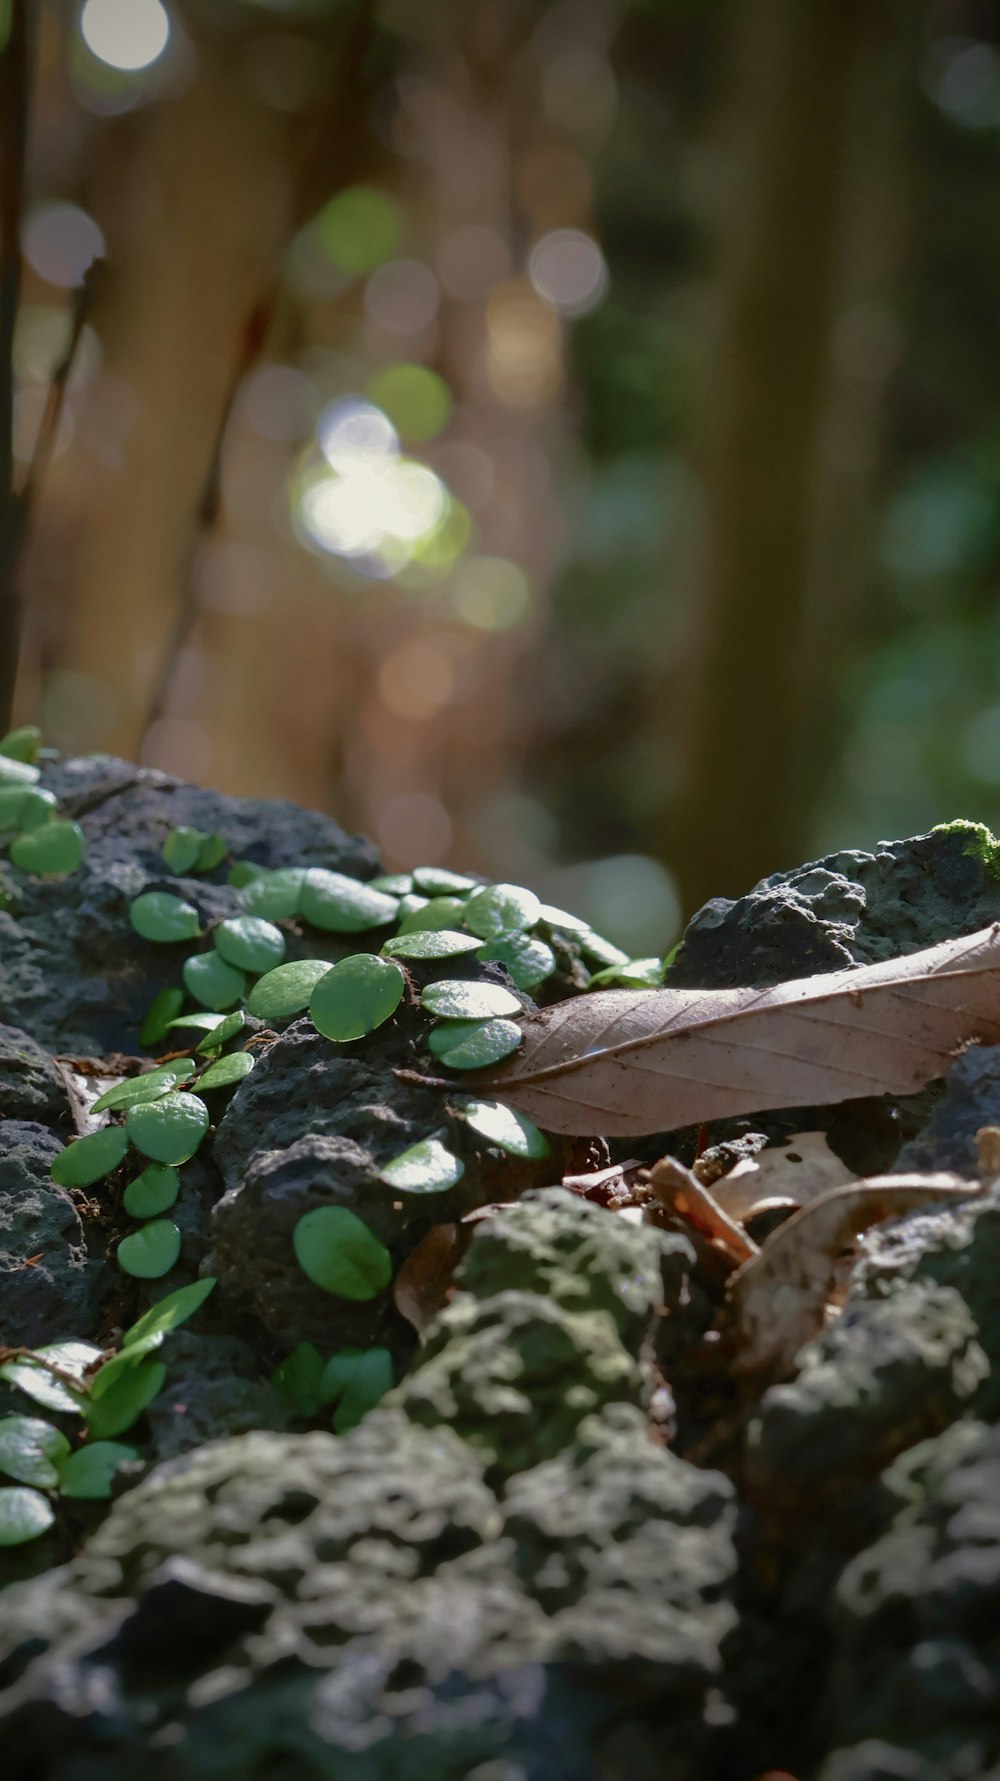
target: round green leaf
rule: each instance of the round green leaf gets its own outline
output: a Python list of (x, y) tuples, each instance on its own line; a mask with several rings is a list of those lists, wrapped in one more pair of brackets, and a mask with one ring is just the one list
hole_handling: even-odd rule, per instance
[(364, 1222), (348, 1209), (340, 1207), (319, 1207), (303, 1215), (294, 1227), (293, 1244), (297, 1260), (309, 1279), (331, 1294), (353, 1301), (366, 1301), (375, 1297), (386, 1288), (393, 1274), (390, 1253)]
[(589, 923), (584, 919), (553, 905), (541, 904), (539, 912), (539, 919), (545, 922), (548, 926), (567, 933), (590, 933)]
[(234, 888), (242, 889), (259, 878), (267, 875), (266, 869), (244, 859), (236, 859), (230, 867), (227, 876), (227, 882)]
[(317, 959), (303, 959), (283, 964), (259, 979), (250, 992), (247, 1005), (251, 1015), (265, 1021), (277, 1021), (289, 1019), (307, 1008), (316, 985), (331, 969), (330, 961)]
[(34, 1351), (34, 1356), (15, 1359), (0, 1365), (0, 1377), (13, 1384), (45, 1408), (51, 1411), (81, 1413), (84, 1399), (62, 1379), (40, 1364), (36, 1357), (41, 1356), (56, 1364), (61, 1372), (79, 1380), (82, 1390), (85, 1371), (94, 1362), (100, 1359), (102, 1350), (90, 1344), (70, 1340), (46, 1345)]
[(222, 863), (227, 851), (227, 844), (223, 836), (213, 833), (205, 836), (201, 844), (194, 869), (199, 873), (205, 873), (213, 870)]
[(185, 960), (182, 973), (185, 985), (193, 998), (211, 1011), (226, 1010), (243, 997), (246, 987), (246, 979), (243, 972), (226, 963), (216, 951), (193, 955)]
[(122, 1433), (133, 1424), (159, 1392), (166, 1377), (166, 1369), (162, 1361), (144, 1360), (139, 1365), (129, 1369), (96, 1401), (88, 1401), (84, 1413), (88, 1429), (95, 1439), (106, 1439)]
[(498, 1102), (470, 1099), (459, 1108), (461, 1115), (473, 1129), (490, 1143), (503, 1149), (511, 1154), (531, 1159), (542, 1159), (550, 1153), (550, 1144), (545, 1135), (525, 1116)]
[(600, 967), (620, 966), (628, 963), (628, 954), (590, 929), (585, 934), (580, 936), (578, 943), (583, 956), (587, 961)]
[(190, 1077), (194, 1073), (195, 1065), (191, 1060), (185, 1059), (162, 1066), (133, 1078), (126, 1079), (106, 1091), (93, 1104), (91, 1112), (96, 1113), (109, 1109), (125, 1107), (156, 1099)]
[(440, 896), (432, 899), (405, 914), (400, 922), (399, 933), (405, 933), (417, 931), (450, 929), (456, 932), (464, 918), (465, 906), (461, 898), (450, 896)]
[(477, 949), (479, 944), (475, 936), (450, 930), (425, 930), (395, 936), (383, 944), (382, 951), (387, 956), (407, 959), (430, 960), (452, 957)]
[(334, 932), (355, 932), (378, 927), (396, 919), (398, 908), (397, 899), (346, 875), (320, 868), (310, 868), (305, 875), (298, 910), (306, 921), (322, 930)]
[(472, 878), (441, 867), (416, 867), (412, 875), (414, 883), (419, 890), (429, 897), (435, 898), (443, 896), (463, 896), (476, 888), (476, 881)]
[(286, 944), (284, 935), (272, 922), (258, 916), (246, 915), (224, 921), (216, 928), (213, 938), (216, 949), (228, 964), (257, 975), (267, 972), (281, 964), (285, 955)]
[(322, 1357), (312, 1343), (302, 1342), (277, 1367), (271, 1377), (271, 1386), (296, 1414), (306, 1417), (313, 1417), (322, 1405), (321, 1384), (324, 1368)]
[(130, 918), (132, 927), (142, 938), (155, 942), (179, 942), (198, 937), (201, 931), (198, 912), (191, 904), (169, 893), (153, 891), (141, 894), (131, 903)]
[(401, 1001), (405, 986), (404, 974), (396, 964), (368, 953), (360, 953), (343, 959), (330, 969), (316, 985), (309, 1003), (309, 1014), (319, 1031), (334, 1042), (348, 1042), (366, 1036), (392, 1016)]
[[(211, 1012), (203, 1010), (192, 1010), (171, 1019), (168, 1024), (170, 1029), (190, 1029), (199, 1031), (212, 1036), (228, 1017), (219, 1012)], [(178, 992), (181, 996), (183, 1001), (183, 992)]]
[(53, 1524), (55, 1517), (50, 1502), (34, 1488), (18, 1487), (0, 1487), (0, 1547), (14, 1546), (37, 1538)]
[(205, 1277), (166, 1295), (147, 1311), (123, 1335), (123, 1347), (128, 1347), (146, 1340), (150, 1335), (159, 1332), (166, 1334), (183, 1324), (200, 1308), (217, 1284), (216, 1277)]
[(387, 893), (400, 898), (411, 892), (413, 887), (413, 879), (411, 874), (407, 873), (399, 874), (383, 874), (369, 881), (369, 888)]
[(109, 1500), (112, 1494), (112, 1480), (120, 1464), (137, 1461), (140, 1455), (133, 1447), (113, 1441), (92, 1441), (71, 1455), (61, 1466), (59, 1480), (61, 1494), (67, 1498), (91, 1500)]
[(523, 1011), (517, 998), (509, 991), (498, 985), (464, 980), (441, 980), (427, 986), (421, 993), (421, 1006), (437, 1018), (464, 1019), (478, 1021), (498, 1016), (520, 1015)]
[(42, 1419), (12, 1414), (0, 1420), (0, 1472), (23, 1483), (50, 1489), (58, 1483), (58, 1461), (70, 1453), (70, 1443), (60, 1431)]
[(499, 1061), (517, 1049), (523, 1038), (521, 1028), (508, 1019), (492, 1019), (485, 1021), (463, 1020), (444, 1022), (430, 1033), (428, 1041), (431, 1050), (445, 1066), (454, 1069), (477, 1069)]
[(438, 1138), (430, 1137), (415, 1144), (394, 1158), (379, 1171), (379, 1178), (392, 1188), (403, 1193), (430, 1194), (439, 1193), (455, 1185), (464, 1173), (464, 1163), (450, 1152)]
[(23, 786), (35, 785), (40, 776), (38, 767), (31, 763), (18, 760), (0, 752), (0, 784), (7, 784)]
[(126, 1211), (135, 1218), (144, 1219), (157, 1217), (175, 1204), (179, 1193), (180, 1179), (176, 1169), (168, 1166), (151, 1163), (126, 1188), (123, 1199)]
[(305, 873), (305, 868), (280, 868), (275, 870), (259, 869), (257, 875), (241, 888), (241, 901), (247, 913), (273, 921), (288, 919), (298, 913)]
[(538, 897), (531, 890), (515, 885), (502, 883), (483, 887), (472, 894), (468, 900), (465, 911), (465, 923), (469, 930), (485, 941), (530, 929), (539, 918), (541, 907)]
[(76, 822), (61, 819), (49, 821), (17, 837), (10, 847), (10, 861), (21, 870), (39, 876), (61, 876), (75, 871), (80, 865), (84, 851), (84, 837), (82, 829)]
[(174, 1266), (180, 1253), (181, 1237), (178, 1227), (170, 1219), (160, 1218), (146, 1223), (137, 1231), (122, 1239), (116, 1252), (118, 1262), (123, 1271), (134, 1277), (145, 1279), (160, 1278)]
[(49, 821), (57, 807), (57, 800), (53, 794), (40, 788), (2, 785), (0, 789), (0, 830), (30, 831)]
[(254, 1069), (255, 1060), (252, 1054), (244, 1050), (235, 1052), (219, 1058), (210, 1064), (199, 1077), (196, 1085), (199, 1092), (234, 1086)]
[(218, 1051), (246, 1027), (246, 1013), (241, 1009), (237, 1009), (220, 1019), (217, 1015), (205, 1018), (211, 1018), (214, 1024), (211, 1028), (206, 1029), (205, 1035), (199, 1042), (196, 1049), (200, 1055)]
[(173, 1025), (177, 1024), (175, 1018), (183, 1007), (184, 991), (178, 987), (169, 987), (159, 992), (152, 1002), (140, 1028), (139, 1041), (142, 1046), (150, 1047), (159, 1044)]
[(626, 987), (662, 987), (664, 962), (659, 956), (640, 959), (629, 959), (624, 964), (607, 966), (591, 976), (588, 988), (602, 987), (609, 984), (619, 984)]
[(157, 1101), (141, 1104), (129, 1109), (126, 1118), (126, 1134), (140, 1152), (154, 1161), (178, 1166), (188, 1160), (198, 1148), (209, 1126), (209, 1115), (203, 1101), (193, 1094), (182, 1092), (171, 1092)]
[(520, 934), (490, 942), (479, 948), (478, 955), (481, 960), (494, 960), (503, 964), (517, 987), (526, 992), (530, 992), (555, 972), (556, 960), (550, 947), (543, 941), (525, 934)]
[(32, 724), (10, 730), (0, 741), (0, 754), (6, 758), (30, 764), (36, 762), (42, 747), (43, 737), (40, 729)]
[(322, 1393), (324, 1402), (339, 1402), (332, 1425), (335, 1432), (342, 1433), (356, 1426), (393, 1386), (394, 1380), (391, 1353), (387, 1348), (378, 1347), (367, 1350), (344, 1349), (332, 1356), (325, 1366), (322, 1381)]
[(180, 826), (171, 830), (162, 847), (162, 857), (169, 868), (175, 875), (185, 875), (197, 864), (203, 841), (207, 838), (204, 832), (194, 828)]
[(125, 1129), (119, 1126), (109, 1126), (97, 1132), (84, 1137), (65, 1147), (54, 1160), (51, 1167), (51, 1178), (58, 1186), (85, 1188), (111, 1172), (121, 1163), (127, 1150), (128, 1140)]
[(398, 910), (398, 918), (400, 926), (414, 913), (427, 907), (430, 900), (418, 893), (407, 893), (400, 898)]

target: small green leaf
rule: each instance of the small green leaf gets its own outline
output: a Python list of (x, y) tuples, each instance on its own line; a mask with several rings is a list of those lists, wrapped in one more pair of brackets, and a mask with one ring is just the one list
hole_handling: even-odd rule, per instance
[(76, 822), (60, 819), (49, 821), (17, 837), (10, 847), (10, 860), (19, 869), (37, 876), (64, 876), (76, 870), (80, 865), (84, 851), (84, 837), (82, 829)]
[(141, 1219), (157, 1217), (175, 1204), (179, 1193), (180, 1179), (176, 1169), (165, 1165), (150, 1163), (126, 1188), (123, 1198), (124, 1207), (131, 1216)]
[(538, 918), (550, 927), (566, 933), (587, 933), (591, 931), (589, 923), (584, 919), (553, 905), (541, 904)]
[(166, 1368), (162, 1362), (154, 1360), (143, 1360), (138, 1366), (128, 1369), (99, 1400), (88, 1402), (84, 1412), (86, 1423), (95, 1440), (102, 1440), (116, 1436), (129, 1428), (159, 1393), (166, 1378)]
[(368, 881), (370, 888), (384, 892), (400, 898), (411, 892), (413, 887), (413, 879), (411, 874), (407, 873), (381, 875)]
[(379, 927), (397, 919), (398, 900), (349, 876), (322, 868), (311, 868), (306, 871), (299, 903), (299, 912), (306, 921), (324, 931), (350, 933)]
[(196, 1085), (199, 1093), (233, 1086), (245, 1078), (254, 1068), (256, 1058), (249, 1052), (244, 1050), (228, 1054), (213, 1061), (199, 1077)]
[(585, 934), (580, 936), (578, 942), (583, 958), (601, 968), (627, 964), (629, 955), (590, 929)]
[(522, 934), (491, 942), (479, 948), (478, 956), (482, 961), (493, 960), (504, 965), (517, 987), (523, 991), (530, 992), (555, 972), (556, 960), (550, 947), (540, 939)]
[(474, 892), (467, 902), (465, 913), (465, 923), (469, 930), (484, 940), (493, 940), (531, 928), (539, 918), (541, 906), (538, 898), (531, 890), (515, 885), (502, 883), (484, 887)]
[(218, 1051), (245, 1028), (247, 1016), (242, 1009), (237, 1009), (223, 1017), (213, 1016), (209, 1017), (216, 1023), (210, 1028), (199, 1042), (196, 1049), (199, 1054), (206, 1054)]
[(93, 1378), (91, 1385), (91, 1399), (94, 1403), (108, 1393), (122, 1374), (138, 1364), (149, 1353), (160, 1347), (164, 1338), (162, 1330), (149, 1334), (140, 1341), (123, 1348), (115, 1355), (105, 1362)]
[(196, 865), (203, 842), (207, 839), (205, 832), (195, 828), (181, 826), (171, 830), (162, 846), (162, 856), (170, 871), (179, 876), (185, 875)]
[(15, 1546), (39, 1537), (53, 1524), (55, 1516), (48, 1499), (35, 1489), (18, 1486), (0, 1488), (0, 1547)]
[(475, 936), (449, 930), (425, 930), (396, 936), (385, 942), (381, 951), (387, 956), (407, 959), (430, 960), (452, 957), (478, 949), (479, 943)]
[(305, 1417), (314, 1417), (323, 1402), (321, 1386), (324, 1369), (324, 1361), (316, 1348), (310, 1342), (301, 1342), (278, 1366), (272, 1376), (271, 1383), (274, 1389), (296, 1414)]
[(108, 1126), (97, 1132), (79, 1139), (64, 1148), (53, 1161), (51, 1168), (51, 1179), (58, 1185), (68, 1188), (83, 1188), (91, 1185), (118, 1167), (126, 1153), (128, 1141), (125, 1129), (119, 1126)]
[(485, 1021), (461, 1020), (444, 1022), (430, 1033), (428, 1043), (431, 1050), (446, 1067), (454, 1069), (477, 1069), (499, 1061), (517, 1049), (523, 1036), (520, 1028), (508, 1019), (492, 1019)]
[(288, 919), (298, 913), (305, 875), (305, 868), (280, 868), (275, 870), (259, 869), (257, 875), (242, 887), (241, 900), (247, 913), (274, 921)]
[(205, 836), (200, 848), (194, 870), (200, 873), (205, 873), (213, 870), (221, 864), (227, 854), (227, 844), (224, 838), (216, 832)]
[(427, 907), (429, 903), (429, 899), (417, 893), (407, 893), (399, 900), (398, 917), (400, 926), (408, 920), (410, 916)]
[(620, 984), (626, 987), (661, 987), (663, 978), (664, 962), (660, 956), (640, 959), (629, 959), (624, 964), (608, 966), (592, 975), (587, 987), (591, 989), (611, 984)]
[(246, 979), (243, 972), (226, 963), (216, 951), (192, 955), (184, 962), (182, 974), (187, 991), (203, 1006), (214, 1011), (226, 1010), (243, 997), (246, 989)]
[(511, 1154), (531, 1159), (542, 1159), (550, 1153), (550, 1144), (545, 1135), (525, 1116), (498, 1102), (470, 1099), (461, 1105), (458, 1110), (470, 1126), (490, 1143), (503, 1149)]
[(61, 1493), (66, 1498), (90, 1500), (107, 1500), (111, 1498), (114, 1475), (120, 1465), (139, 1460), (138, 1450), (130, 1446), (112, 1441), (92, 1441), (70, 1455), (61, 1467), (59, 1480)]
[(246, 915), (224, 921), (216, 928), (213, 937), (215, 947), (225, 961), (236, 968), (258, 975), (277, 967), (284, 959), (286, 946), (284, 934), (273, 923), (258, 916)]
[(24, 763), (34, 764), (37, 760), (43, 743), (42, 731), (36, 726), (27, 725), (9, 731), (0, 741), (0, 755)]
[(322, 1382), (323, 1402), (339, 1402), (332, 1425), (335, 1432), (342, 1433), (356, 1426), (393, 1386), (394, 1378), (391, 1354), (386, 1347), (377, 1347), (366, 1350), (345, 1349), (332, 1356), (325, 1366)]
[(523, 1011), (518, 999), (502, 986), (466, 980), (441, 980), (427, 986), (421, 993), (421, 1007), (438, 1018), (481, 1020), (499, 1016), (520, 1015)]
[(309, 1014), (319, 1031), (335, 1042), (351, 1042), (370, 1033), (392, 1016), (401, 1001), (405, 986), (404, 974), (396, 964), (368, 953), (360, 953), (343, 959), (329, 970), (316, 985), (309, 1003)]
[(155, 1046), (165, 1038), (167, 1032), (177, 1023), (175, 1019), (183, 1006), (185, 992), (177, 986), (161, 990), (154, 999), (143, 1021), (139, 1034), (139, 1043), (145, 1047)]
[(455, 1185), (464, 1173), (464, 1163), (450, 1152), (438, 1138), (430, 1137), (415, 1144), (394, 1158), (379, 1171), (379, 1179), (400, 1193), (433, 1194), (442, 1192)]
[[(70, 1340), (46, 1345), (35, 1350), (34, 1355), (9, 1361), (0, 1366), (0, 1377), (16, 1386), (45, 1408), (52, 1411), (80, 1413), (83, 1405), (84, 1375), (87, 1368), (100, 1358), (102, 1350), (90, 1344)], [(59, 1367), (60, 1371), (78, 1380), (80, 1384), (79, 1394), (41, 1363), (37, 1357), (44, 1357)]]
[(172, 943), (197, 938), (201, 932), (198, 912), (191, 904), (169, 893), (145, 892), (133, 900), (130, 909), (130, 921), (135, 932), (145, 939), (153, 942)]
[(411, 910), (403, 916), (399, 929), (400, 933), (419, 931), (448, 929), (457, 932), (464, 917), (464, 902), (459, 898), (442, 896), (423, 903), (421, 907)]
[[(221, 1013), (199, 1010), (189, 1011), (170, 1020), (168, 1024), (171, 1029), (190, 1029), (199, 1031), (213, 1038), (215, 1033), (227, 1019), (233, 1018)], [(178, 992), (182, 997), (184, 992)]]
[(141, 1153), (154, 1161), (176, 1166), (188, 1160), (197, 1150), (209, 1127), (208, 1109), (196, 1095), (183, 1092), (171, 1092), (157, 1101), (140, 1104), (129, 1109), (126, 1118), (126, 1131), (129, 1139)]
[(41, 1419), (16, 1414), (0, 1419), (0, 1471), (20, 1482), (50, 1489), (58, 1483), (57, 1461), (70, 1452), (70, 1443), (60, 1431)]
[(116, 1253), (118, 1262), (123, 1271), (132, 1276), (143, 1279), (154, 1279), (162, 1277), (174, 1266), (180, 1254), (181, 1236), (177, 1225), (169, 1219), (159, 1218), (145, 1223), (139, 1230), (122, 1239)]
[(267, 875), (266, 869), (247, 860), (237, 858), (230, 867), (227, 876), (227, 882), (234, 888), (242, 889), (259, 878)]
[(57, 807), (57, 801), (52, 793), (36, 787), (4, 786), (0, 787), (0, 830), (30, 831), (49, 821)]
[(184, 1059), (162, 1066), (138, 1076), (121, 1081), (106, 1091), (92, 1104), (91, 1113), (131, 1106), (156, 1099), (190, 1077), (194, 1073), (195, 1065), (191, 1060)]
[(143, 1341), (150, 1335), (159, 1332), (166, 1334), (183, 1324), (200, 1308), (217, 1284), (216, 1277), (205, 1277), (167, 1295), (147, 1311), (123, 1335), (123, 1346), (128, 1347)]
[(259, 979), (249, 994), (247, 1005), (252, 1016), (264, 1021), (279, 1021), (289, 1019), (307, 1008), (316, 985), (332, 968), (329, 961), (309, 958), (283, 964)]
[(35, 785), (40, 776), (38, 767), (31, 763), (19, 761), (0, 752), (0, 784), (7, 784), (23, 786)]
[(414, 885), (428, 897), (435, 898), (446, 896), (455, 896), (462, 897), (477, 888), (476, 880), (468, 876), (456, 873), (442, 867), (416, 867), (412, 873)]
[(297, 1260), (309, 1279), (329, 1293), (353, 1301), (367, 1301), (382, 1293), (393, 1275), (390, 1253), (364, 1222), (345, 1207), (319, 1207), (305, 1214), (298, 1220), (293, 1233), (293, 1245)]

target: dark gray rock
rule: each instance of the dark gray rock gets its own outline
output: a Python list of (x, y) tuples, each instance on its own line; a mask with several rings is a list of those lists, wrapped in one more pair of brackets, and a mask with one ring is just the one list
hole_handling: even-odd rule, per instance
[(99, 1259), (90, 1257), (81, 1219), (70, 1193), (50, 1181), (51, 1163), (62, 1148), (62, 1141), (40, 1124), (8, 1118), (0, 1120), (0, 1338), (7, 1345), (35, 1346), (63, 1338), (93, 1339), (99, 1321), (101, 1300), (108, 1286)]
[(988, 1366), (970, 1405), (971, 1412), (987, 1421), (1000, 1417), (1000, 1185), (995, 1182), (981, 1198), (965, 1201), (959, 1206), (926, 1211), (873, 1228), (863, 1239), (861, 1257), (854, 1272), (852, 1293), (895, 1303), (897, 1293), (908, 1282), (932, 1284), (954, 1290), (965, 1303)]
[(923, 1129), (903, 1147), (894, 1166), (898, 1171), (953, 1170), (973, 1179), (977, 1177), (978, 1158), (974, 1135), (981, 1127), (1000, 1125), (1000, 1046), (972, 1045), (955, 1061), (944, 1080), (941, 1097)]
[(28, 1120), (50, 1125), (68, 1124), (70, 1114), (65, 1085), (51, 1056), (27, 1033), (17, 1028), (0, 1025), (0, 1119)]
[(835, 1595), (833, 1658), (823, 1702), (823, 1717), (836, 1751), (821, 1768), (822, 1781), (847, 1781), (864, 1775), (915, 1776), (921, 1781), (953, 1781), (995, 1772), (1000, 1762), (1000, 1722), (996, 1711), (1000, 1660), (1000, 1431), (973, 1423), (963, 1423), (903, 1454), (885, 1477), (886, 1492), (895, 1509), (885, 1534), (847, 1566)]
[(169, 889), (193, 902), (206, 921), (239, 912), (237, 894), (219, 879), (223, 869), (208, 878), (175, 879), (167, 871), (159, 851), (171, 827), (185, 825), (223, 834), (231, 853), (262, 865), (321, 864), (367, 879), (377, 870), (377, 857), (368, 843), (347, 837), (331, 819), (287, 803), (230, 798), (106, 756), (46, 765), (41, 782), (59, 796), (63, 809), (81, 823), (87, 842), (82, 868), (66, 880), (37, 879), (11, 870), (16, 906), (0, 915), (0, 1012), (52, 1050), (96, 1055), (136, 1051), (138, 1029), (155, 992), (176, 983), (184, 948), (147, 944), (131, 931), (128, 904), (146, 889)]
[(162, 1354), (168, 1365), (168, 1380), (164, 1391), (147, 1409), (154, 1451), (158, 1459), (170, 1459), (211, 1441), (256, 1430), (283, 1430), (291, 1420), (288, 1408), (272, 1387), (252, 1346), (235, 1336), (197, 1333), (186, 1327), (172, 1334)]

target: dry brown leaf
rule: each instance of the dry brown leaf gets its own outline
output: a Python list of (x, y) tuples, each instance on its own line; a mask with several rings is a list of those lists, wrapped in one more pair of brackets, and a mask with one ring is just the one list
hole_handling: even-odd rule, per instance
[(766, 1206), (782, 1203), (807, 1204), (824, 1194), (855, 1179), (852, 1172), (829, 1147), (825, 1133), (816, 1131), (794, 1134), (786, 1145), (763, 1150), (754, 1157), (741, 1160), (724, 1176), (714, 1181), (712, 1192), (717, 1202), (732, 1219), (741, 1222)]
[(524, 1046), (478, 1084), (554, 1133), (640, 1135), (773, 1107), (822, 1104), (881, 1093), (908, 1094), (946, 1072), (959, 1047), (972, 1040), (1000, 1043), (1000, 923), (967, 937), (881, 964), (797, 980), (768, 989), (603, 991), (557, 1004), (524, 1018)]
[(413, 1326), (422, 1340), (432, 1322), (447, 1302), (455, 1271), (471, 1238), (471, 1233), (455, 1223), (444, 1223), (433, 1227), (411, 1252), (396, 1274), (393, 1285), (393, 1297), (397, 1309)]
[(723, 1252), (736, 1267), (758, 1254), (757, 1246), (738, 1225), (726, 1215), (711, 1192), (697, 1180), (694, 1174), (675, 1158), (665, 1157), (654, 1164), (648, 1175), (649, 1185), (658, 1204), (681, 1218)]
[(835, 1280), (837, 1259), (847, 1244), (871, 1225), (940, 1199), (977, 1196), (981, 1188), (951, 1173), (875, 1176), (829, 1192), (794, 1214), (767, 1239), (758, 1253), (730, 1278), (729, 1299), (735, 1314), (740, 1345), (734, 1361), (735, 1370), (747, 1373), (764, 1370), (778, 1375), (787, 1371), (800, 1347), (822, 1329), (827, 1302)]

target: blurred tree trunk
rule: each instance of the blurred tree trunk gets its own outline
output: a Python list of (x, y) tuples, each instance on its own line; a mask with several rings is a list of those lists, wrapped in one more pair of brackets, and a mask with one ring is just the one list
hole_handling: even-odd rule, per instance
[(743, 893), (765, 874), (794, 865), (808, 849), (812, 809), (830, 750), (832, 672), (850, 632), (857, 564), (854, 545), (877, 457), (884, 384), (892, 354), (876, 347), (892, 328), (883, 300), (897, 254), (896, 137), (906, 39), (887, 0), (754, 0), (731, 8), (733, 90), (724, 145), (727, 174), (715, 330), (703, 391), (697, 462), (701, 491), (700, 540), (670, 722), (681, 762), (681, 789), (665, 841), (688, 914), (710, 895)]

